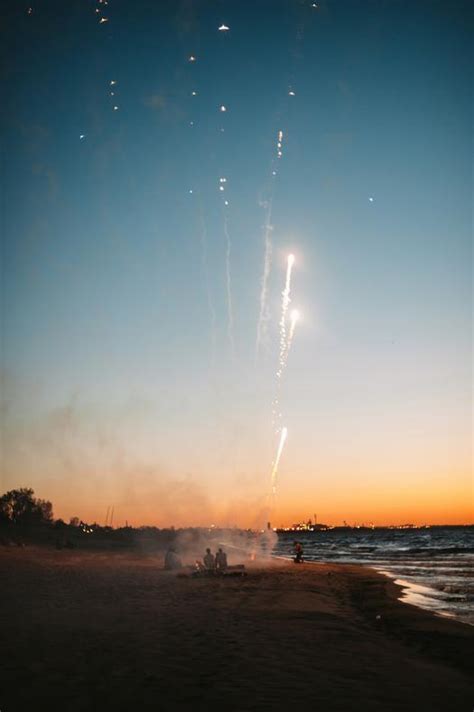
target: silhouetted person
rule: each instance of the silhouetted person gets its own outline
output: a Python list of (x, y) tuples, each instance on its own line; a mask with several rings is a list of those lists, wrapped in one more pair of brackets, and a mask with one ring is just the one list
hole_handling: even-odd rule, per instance
[(165, 557), (164, 568), (168, 570), (178, 569), (182, 567), (182, 563), (180, 557), (176, 553), (175, 549), (171, 546), (166, 553)]
[(215, 569), (215, 558), (213, 554), (211, 552), (210, 548), (206, 548), (206, 553), (203, 559), (204, 565), (207, 570), (210, 571)]
[(227, 554), (221, 549), (223, 548), (219, 548), (215, 558), (217, 571), (224, 572), (227, 568), (228, 565), (227, 560)]
[(294, 562), (297, 563), (302, 563), (303, 561), (303, 548), (301, 543), (296, 541), (295, 541), (293, 546), (295, 555)]

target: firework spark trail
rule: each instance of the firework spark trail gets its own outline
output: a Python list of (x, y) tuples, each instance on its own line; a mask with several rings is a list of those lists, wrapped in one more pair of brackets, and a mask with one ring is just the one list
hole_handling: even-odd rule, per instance
[(279, 353), (278, 367), (276, 373), (276, 389), (274, 398), (272, 404), (272, 426), (277, 434), (280, 430), (279, 425), (281, 417), (280, 406), (280, 397), (282, 381), (282, 377), (287, 364), (289, 350), (293, 336), (297, 318), (295, 320), (293, 315), (298, 313), (294, 309), (292, 313), (289, 336), (287, 338), (286, 323), (287, 313), (290, 302), (291, 280), (292, 270), (295, 258), (293, 254), (289, 254), (287, 260), (287, 267), (285, 285), (282, 295), (282, 303), (281, 316), (279, 324), (280, 330)]
[(288, 308), (290, 303), (291, 279), (292, 269), (294, 262), (294, 254), (289, 254), (287, 260), (287, 269), (286, 274), (285, 287), (282, 293), (282, 308), (279, 326), (280, 326), (280, 343), (279, 366), (277, 373), (277, 378), (281, 379), (282, 374), (287, 362), (288, 346), (286, 331), (286, 319)]
[(288, 431), (286, 427), (282, 427), (278, 449), (273, 465), (271, 476), (271, 487), (273, 496), (277, 495), (276, 494), (276, 490), (277, 480), (278, 468), (282, 453), (287, 437)]
[(226, 240), (226, 280), (227, 300), (228, 322), (228, 335), (232, 358), (234, 358), (235, 354), (234, 329), (233, 310), (231, 282), (231, 241), (228, 226), (227, 210), (224, 207), (224, 232)]
[(215, 363), (216, 343), (216, 313), (212, 298), (211, 288), (210, 290), (209, 268), (207, 254), (207, 231), (201, 200), (199, 196), (200, 239), (201, 247), (201, 264), (205, 283), (207, 302), (210, 316), (211, 336), (211, 363), (213, 367)]
[(290, 315), (290, 329), (287, 342), (287, 356), (289, 352), (292, 344), (296, 324), (300, 317), (298, 310), (294, 309)]

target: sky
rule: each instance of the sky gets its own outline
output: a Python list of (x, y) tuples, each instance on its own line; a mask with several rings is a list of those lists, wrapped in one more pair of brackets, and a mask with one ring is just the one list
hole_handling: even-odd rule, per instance
[[(114, 506), (115, 524), (262, 526), (265, 521), (287, 525), (315, 515), (325, 523), (472, 523), (472, 273), (471, 269), (472, 121), (471, 3), (418, 0), (150, 0), (5, 2), (1, 299), (2, 447), (1, 491), (27, 485), (53, 503), (55, 516), (104, 522), (108, 506)], [(288, 306), (282, 334), (282, 300), (289, 254), (294, 254)], [(272, 472), (283, 426), (287, 434), (272, 489)], [(291, 310), (301, 312), (288, 349)]]

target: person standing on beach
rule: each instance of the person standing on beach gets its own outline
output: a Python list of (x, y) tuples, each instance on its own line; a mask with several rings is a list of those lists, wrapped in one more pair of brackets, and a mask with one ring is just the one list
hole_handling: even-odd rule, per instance
[(217, 571), (222, 572), (224, 572), (227, 568), (228, 564), (227, 563), (227, 557), (226, 553), (221, 549), (223, 548), (219, 548), (215, 558)]
[(206, 553), (203, 559), (204, 565), (206, 569), (206, 570), (210, 571), (215, 569), (216, 562), (214, 556), (211, 552), (211, 548), (206, 548)]
[(303, 548), (301, 543), (296, 541), (295, 541), (293, 547), (294, 545), (294, 551), (295, 555), (294, 562), (297, 563), (302, 563), (303, 561)]

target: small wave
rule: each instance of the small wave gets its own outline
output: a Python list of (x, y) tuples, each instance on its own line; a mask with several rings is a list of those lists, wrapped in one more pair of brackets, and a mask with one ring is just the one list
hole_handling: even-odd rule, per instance
[(456, 546), (450, 547), (416, 547), (408, 549), (408, 553), (413, 554), (424, 553), (432, 555), (454, 554), (469, 553), (474, 553), (474, 547)]

